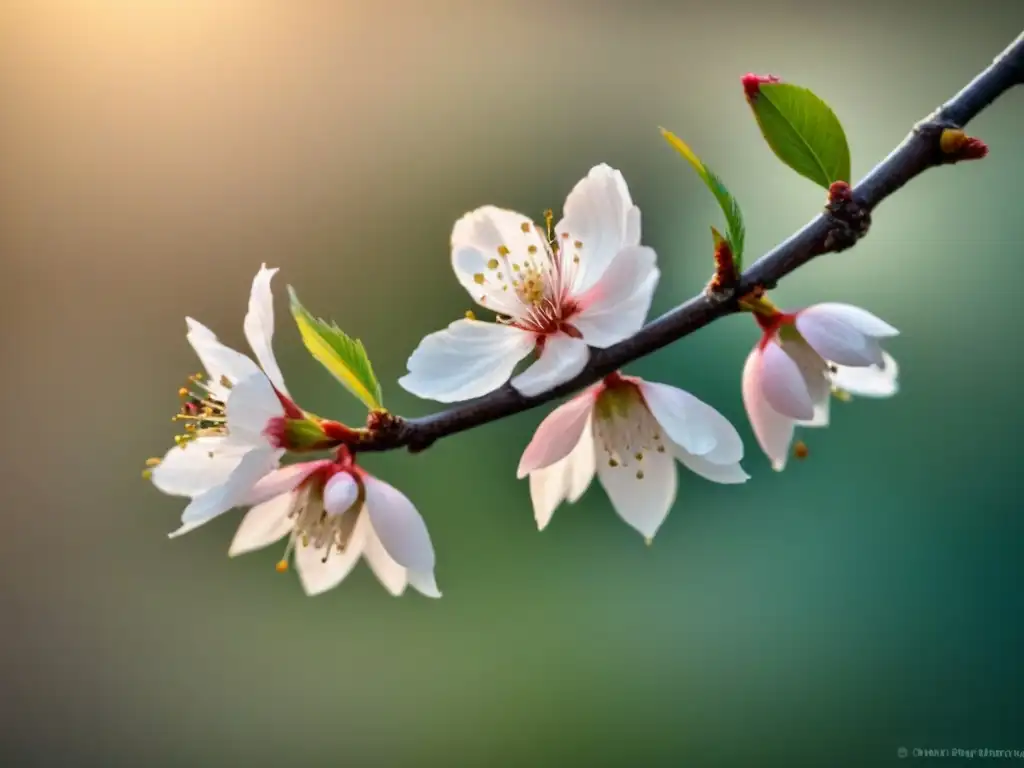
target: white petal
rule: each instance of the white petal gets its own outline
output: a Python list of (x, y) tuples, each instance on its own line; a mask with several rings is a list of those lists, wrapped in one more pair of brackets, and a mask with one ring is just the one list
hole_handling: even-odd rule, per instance
[(813, 402), (801, 369), (795, 361), (775, 342), (769, 342), (760, 354), (760, 386), (765, 399), (774, 410), (793, 419), (811, 419), (814, 413)]
[(763, 372), (763, 356), (759, 348), (755, 347), (747, 358), (742, 375), (742, 397), (752, 428), (760, 446), (776, 470), (781, 471), (785, 466), (794, 432), (794, 420), (775, 412), (764, 397), (762, 384)]
[(572, 452), (563, 459), (548, 467), (531, 472), (529, 479), (531, 500), (538, 529), (543, 531), (549, 523), (554, 511), (564, 500), (574, 504), (583, 494), (592, 480), (595, 470), (595, 451), (592, 422), (588, 419), (582, 434)]
[(433, 572), (421, 572), (409, 570), (407, 574), (408, 581), (411, 586), (423, 595), (430, 598), (438, 599), (443, 596), (437, 585), (435, 576)]
[(802, 338), (788, 339), (782, 343), (782, 349), (798, 364), (813, 405), (813, 415), (809, 420), (797, 420), (798, 425), (818, 427), (828, 426), (829, 410), (831, 395), (831, 385), (829, 377), (828, 363)]
[(573, 338), (561, 332), (547, 336), (539, 359), (523, 372), (511, 380), (511, 384), (524, 396), (531, 397), (547, 391), (572, 379), (582, 371), (589, 358), (589, 348), (584, 340)]
[(284, 409), (271, 383), (261, 371), (238, 382), (231, 390), (226, 403), (226, 411), (228, 439), (231, 443), (255, 446), (267, 445), (268, 441), (263, 433), (273, 418), (284, 416)]
[(288, 516), (295, 502), (295, 494), (285, 493), (255, 506), (245, 515), (230, 546), (228, 554), (232, 557), (261, 549), (279, 540), (291, 531), (294, 525), (294, 519)]
[(407, 569), (428, 572), (433, 572), (435, 559), (434, 550), (424, 521), (410, 500), (398, 490), (377, 478), (368, 475), (363, 478), (366, 495), (365, 509), (369, 516), (373, 527), (384, 548), (395, 561)]
[[(653, 538), (669, 512), (676, 496), (677, 476), (674, 460), (670, 453), (652, 453), (646, 454), (643, 462), (612, 467), (606, 461), (597, 465), (597, 474), (617, 513), (630, 525), (648, 539)], [(638, 479), (637, 472), (643, 470), (643, 479)]]
[(899, 335), (899, 331), (889, 324), (864, 309), (847, 304), (837, 303), (821, 303), (804, 309), (800, 314), (808, 314), (820, 316), (828, 316), (853, 328), (870, 337), (879, 338), (891, 337)]
[(813, 307), (798, 314), (794, 324), (808, 344), (822, 357), (846, 365), (867, 365), (882, 363), (881, 349), (875, 338), (866, 335), (854, 327), (824, 312), (813, 312)]
[(264, 372), (277, 389), (283, 394), (288, 394), (277, 362), (273, 352), (272, 343), (274, 331), (274, 312), (271, 282), (278, 269), (268, 269), (264, 263), (253, 280), (247, 314), (244, 320), (243, 327), (246, 338)]
[(546, 244), (531, 220), (525, 215), (491, 206), (485, 206), (465, 215), (455, 224), (451, 238), (453, 269), (460, 282), (478, 304), (499, 313), (518, 317), (528, 310), (511, 287), (512, 264), (523, 264), (549, 258)]
[(192, 318), (185, 318), (188, 329), (187, 338), (200, 360), (210, 379), (212, 394), (222, 401), (226, 399), (228, 390), (219, 382), (224, 378), (233, 383), (260, 372), (259, 366), (248, 357), (224, 345), (218, 341), (214, 333), (205, 326)]
[(244, 504), (249, 505), (255, 505), (289, 492), (296, 488), (313, 473), (331, 464), (331, 460), (318, 460), (293, 464), (270, 472), (258, 480), (246, 496)]
[(652, 249), (644, 246), (630, 246), (619, 252), (596, 283), (579, 297), (584, 309), (570, 320), (590, 346), (604, 348), (631, 336), (639, 330), (645, 322), (660, 275), (656, 265), (656, 255)]
[(304, 590), (308, 596), (319, 595), (339, 585), (352, 570), (364, 550), (366, 539), (366, 526), (361, 526), (358, 519), (345, 549), (340, 553), (335, 546), (324, 560), (326, 549), (312, 546), (303, 546), (300, 540), (295, 551), (295, 564)]
[(896, 361), (887, 353), (883, 353), (883, 366), (854, 367), (836, 366), (836, 371), (832, 376), (832, 384), (837, 388), (856, 396), (881, 398), (893, 396), (898, 392), (898, 367)]
[(521, 479), (534, 471), (551, 465), (565, 458), (579, 443), (585, 427), (589, 427), (589, 421), (595, 402), (597, 392), (590, 388), (552, 411), (542, 422), (522, 455), (517, 472), (517, 477)]
[(695, 456), (679, 446), (675, 446), (675, 456), (689, 470), (713, 482), (723, 484), (737, 484), (746, 482), (750, 477), (742, 468), (738, 461), (729, 463), (713, 463), (703, 456)]
[(638, 380), (641, 393), (651, 412), (672, 441), (682, 446), (692, 454), (705, 456), (716, 463), (727, 464), (738, 462), (743, 456), (743, 443), (738, 433), (731, 423), (715, 409), (689, 393), (668, 385)]
[(408, 574), (407, 570), (394, 561), (384, 548), (373, 529), (369, 518), (365, 513), (361, 513), (357, 526), (365, 527), (365, 543), (363, 552), (364, 558), (376, 577), (389, 593), (396, 597), (402, 595), (408, 583)]
[[(623, 247), (640, 244), (639, 211), (633, 204), (628, 188), (621, 173), (604, 164), (593, 167), (587, 177), (578, 182), (568, 196), (564, 208), (564, 217), (556, 227), (560, 242), (582, 242), (573, 289), (577, 292), (585, 291), (596, 283), (611, 262)], [(571, 259), (575, 252), (565, 248), (564, 256)], [(562, 238), (563, 232), (569, 236)]]
[(325, 485), (323, 497), (325, 511), (330, 515), (342, 514), (352, 507), (358, 498), (359, 488), (353, 477), (347, 472), (342, 471), (334, 475)]
[(498, 388), (508, 381), (517, 364), (533, 350), (537, 340), (533, 334), (508, 325), (463, 319), (453, 322), (447, 329), (433, 333), (424, 338), (408, 360), (408, 373), (398, 381), (404, 389), (419, 397), (447, 403), (471, 399), (484, 395)]
[(252, 450), (243, 457), (238, 466), (223, 484), (215, 487), (198, 496), (187, 506), (182, 515), (183, 528), (170, 534), (172, 538), (191, 530), (196, 526), (245, 503), (247, 497), (258, 480), (277, 467), (281, 452), (267, 448)]
[(238, 465), (247, 449), (229, 445), (220, 437), (202, 437), (171, 448), (152, 472), (151, 480), (158, 489), (166, 494), (193, 497), (223, 483)]

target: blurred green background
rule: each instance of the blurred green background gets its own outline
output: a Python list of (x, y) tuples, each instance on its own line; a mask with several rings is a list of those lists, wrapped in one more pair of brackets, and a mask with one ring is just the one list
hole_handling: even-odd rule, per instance
[(987, 161), (932, 171), (880, 207), (871, 235), (854, 250), (813, 261), (772, 294), (785, 307), (835, 299), (866, 307), (903, 330), (889, 347), (902, 365), (902, 394), (892, 401), (838, 404), (831, 429), (804, 433), (812, 455), (777, 475), (757, 450), (739, 400), (739, 370), (758, 332), (749, 318), (730, 318), (635, 365), (630, 372), (684, 387), (724, 411), (745, 435), (750, 483), (719, 487), (684, 474), (676, 507), (650, 549), (614, 513), (598, 488), (538, 534), (516, 464), (543, 408), (441, 442), (425, 453), (370, 456), (365, 465), (404, 490), (426, 515), (437, 549), (442, 601), (389, 597), (363, 565), (327, 596), (306, 599), (295, 576), (274, 573), (277, 549), (229, 561), (225, 553), (240, 512), (170, 542), (182, 506), (139, 479), (142, 461), (168, 447), (177, 388), (198, 366), (184, 338), (186, 313), (238, 347), (250, 281), (262, 261), (279, 268), (277, 350), (294, 396), (314, 412), (359, 422), (360, 408), (305, 353), (285, 310), (284, 285), (367, 343), (392, 411), (415, 416), (434, 410), (394, 384), (417, 341), (471, 307), (449, 268), (448, 234), (461, 213), (488, 202), (539, 216), (599, 161), (622, 169), (644, 216), (644, 240), (661, 254), (657, 314), (700, 290), (709, 273), (709, 227), (721, 215), (693, 172), (658, 136), (659, 124), (678, 132), (719, 173), (744, 205), (751, 259), (786, 237), (820, 209), (822, 192), (780, 165), (760, 139), (737, 80), (745, 71), (771, 72), (817, 90), (844, 120), (858, 178), (902, 140), (911, 126), (966, 83), (1024, 28), (1024, 4), (1005, 2), (505, 2), (305, 2), (246, 0), (16, 0), (0, 9), (0, 239), (6, 444), (0, 521), (2, 766), (613, 766), (890, 765), (901, 747), (1024, 748), (1024, 644), (1019, 379), (1024, 93), (1012, 92), (969, 127), (992, 147)]

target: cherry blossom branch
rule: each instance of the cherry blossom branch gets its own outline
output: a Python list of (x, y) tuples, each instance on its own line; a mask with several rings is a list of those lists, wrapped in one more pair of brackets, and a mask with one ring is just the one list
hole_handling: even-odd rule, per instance
[(438, 439), (514, 415), (587, 387), (621, 368), (699, 330), (715, 320), (740, 311), (739, 299), (757, 290), (774, 288), (780, 279), (819, 255), (847, 250), (869, 230), (870, 214), (882, 201), (929, 168), (984, 155), (985, 145), (964, 136), (960, 129), (1014, 85), (1024, 84), (1024, 37), (1023, 33), (987, 68), (944, 105), (915, 126), (905, 140), (852, 189), (841, 181), (832, 186), (827, 209), (748, 268), (732, 286), (713, 281), (714, 289), (698, 295), (646, 325), (632, 337), (605, 349), (594, 349), (585, 370), (570, 381), (534, 397), (523, 396), (509, 384), (488, 395), (428, 416), (412, 419), (373, 413), (368, 424), (369, 431), (355, 449), (361, 452), (377, 452), (406, 447), (411, 451), (422, 451)]

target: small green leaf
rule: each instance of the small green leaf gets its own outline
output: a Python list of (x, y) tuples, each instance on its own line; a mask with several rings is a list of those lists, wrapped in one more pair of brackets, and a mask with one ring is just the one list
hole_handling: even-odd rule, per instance
[(745, 229), (741, 210), (737, 201), (720, 180), (696, 155), (685, 142), (668, 130), (662, 128), (661, 132), (666, 141), (688, 161), (711, 191), (718, 202), (726, 218), (728, 235), (727, 239), (733, 254), (737, 271), (741, 270), (745, 235)]
[(315, 317), (302, 306), (293, 288), (289, 286), (291, 311), (307, 349), (331, 374), (370, 410), (383, 408), (381, 388), (374, 374), (371, 363), (361, 342), (348, 336), (336, 325)]
[(826, 189), (835, 181), (850, 181), (851, 168), (850, 153), (846, 137), (840, 121), (828, 105), (808, 89), (787, 83), (764, 83), (759, 86), (758, 92), (749, 102), (765, 139), (779, 159), (798, 173)]

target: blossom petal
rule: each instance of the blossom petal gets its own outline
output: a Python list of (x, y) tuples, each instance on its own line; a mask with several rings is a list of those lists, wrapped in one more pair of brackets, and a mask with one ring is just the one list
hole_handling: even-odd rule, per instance
[(766, 345), (760, 355), (760, 386), (764, 397), (776, 412), (794, 419), (811, 419), (814, 412), (812, 399), (800, 366), (777, 343), (771, 342)]
[(261, 549), (274, 543), (289, 533), (294, 528), (294, 518), (288, 517), (296, 500), (294, 494), (285, 493), (253, 507), (245, 516), (236, 532), (228, 551), (229, 556), (233, 557)]
[(525, 215), (492, 206), (484, 206), (467, 214), (456, 222), (451, 237), (453, 269), (459, 281), (477, 304), (497, 312), (517, 317), (526, 313), (528, 309), (511, 286), (513, 264), (520, 265), (549, 258), (547, 244), (532, 221)]
[(331, 460), (325, 459), (293, 464), (272, 471), (260, 478), (250, 490), (245, 499), (245, 505), (257, 505), (293, 490), (297, 487), (313, 473), (331, 464)]
[(652, 414), (673, 442), (682, 446), (692, 454), (705, 456), (716, 463), (727, 464), (739, 461), (743, 456), (743, 443), (737, 431), (729, 421), (715, 409), (689, 393), (668, 385), (637, 380), (642, 395)]
[(343, 471), (333, 475), (324, 488), (323, 498), (325, 511), (330, 515), (342, 514), (351, 508), (358, 499), (359, 487), (352, 475)]
[(518, 363), (533, 350), (537, 340), (533, 334), (513, 326), (463, 319), (451, 323), (447, 329), (433, 333), (424, 338), (408, 360), (408, 373), (398, 381), (404, 389), (419, 397), (447, 403), (471, 399), (484, 395), (498, 388), (508, 381)]
[[(638, 245), (640, 240), (639, 209), (634, 206), (628, 187), (621, 173), (605, 164), (593, 167), (586, 177), (577, 183), (566, 199), (563, 218), (556, 227), (563, 253), (563, 259), (570, 260), (579, 255), (573, 286), (574, 293), (583, 292), (594, 286), (623, 247)], [(580, 248), (569, 248), (577, 242), (582, 243)]]
[(788, 339), (782, 343), (782, 349), (798, 364), (813, 405), (813, 414), (810, 419), (797, 421), (798, 425), (816, 427), (827, 426), (829, 419), (829, 411), (831, 395), (831, 386), (829, 375), (828, 363), (802, 338)]
[(570, 454), (579, 442), (585, 428), (589, 426), (590, 417), (594, 407), (596, 392), (592, 387), (552, 411), (540, 424), (522, 456), (517, 471), (517, 477), (521, 479), (534, 471), (551, 465), (563, 459)]
[(510, 384), (522, 394), (528, 397), (537, 395), (552, 389), (572, 379), (582, 371), (589, 358), (589, 349), (585, 341), (571, 337), (563, 333), (558, 333), (547, 336), (539, 359), (523, 372), (512, 379)]
[(564, 501), (575, 503), (583, 494), (591, 482), (595, 472), (595, 449), (592, 422), (588, 419), (580, 438), (568, 456), (549, 466), (531, 472), (529, 478), (531, 500), (538, 529), (543, 531), (549, 523), (556, 508)]
[(597, 474), (614, 508), (621, 518), (648, 539), (652, 539), (670, 511), (676, 495), (677, 485), (677, 474), (673, 457), (668, 453), (653, 452), (646, 455), (642, 464), (619, 465), (612, 467), (608, 462), (600, 462), (597, 467)]
[(404, 494), (388, 484), (370, 475), (365, 475), (364, 482), (366, 497), (365, 510), (369, 515), (372, 526), (385, 550), (398, 564), (408, 569), (432, 573), (435, 561), (435, 554), (425, 523), (413, 504)]
[(193, 497), (223, 483), (238, 465), (247, 449), (226, 444), (222, 437), (201, 437), (174, 447), (167, 451), (160, 464), (152, 469), (151, 480), (158, 490), (169, 495)]
[(365, 529), (364, 533), (365, 541), (363, 552), (364, 558), (378, 580), (390, 594), (397, 597), (403, 595), (408, 582), (408, 573), (406, 569), (393, 560), (384, 548), (373, 529), (369, 518), (365, 513), (361, 513), (356, 525)]
[(852, 328), (867, 336), (875, 338), (885, 338), (899, 335), (899, 330), (864, 309), (851, 305), (840, 303), (821, 303), (802, 310), (798, 315), (827, 316)]
[(246, 338), (264, 372), (276, 388), (283, 394), (288, 395), (287, 390), (272, 348), (274, 329), (274, 311), (271, 281), (278, 269), (268, 269), (264, 263), (253, 280), (247, 314), (244, 320), (243, 327)]
[(794, 432), (794, 420), (775, 411), (769, 404), (763, 393), (763, 354), (759, 347), (755, 347), (747, 358), (742, 375), (742, 397), (752, 428), (760, 446), (771, 462), (774, 469), (781, 471), (785, 466)]
[(304, 590), (308, 596), (317, 596), (339, 585), (352, 570), (365, 550), (367, 526), (361, 526), (357, 520), (344, 551), (340, 552), (333, 546), (328, 554), (325, 547), (304, 546), (299, 541), (295, 551), (295, 564)]
[(866, 365), (882, 363), (881, 348), (876, 340), (842, 321), (824, 313), (812, 313), (806, 310), (796, 316), (795, 324), (798, 330), (809, 345), (822, 357), (846, 365)]
[(284, 416), (284, 409), (271, 383), (263, 373), (259, 372), (240, 381), (232, 388), (226, 404), (226, 413), (228, 434), (227, 439), (230, 443), (254, 446), (269, 445), (268, 440), (263, 434), (273, 418)]
[(832, 384), (837, 388), (855, 396), (881, 398), (893, 396), (898, 392), (898, 366), (895, 360), (887, 353), (883, 353), (883, 366), (856, 367), (836, 366), (836, 370), (832, 377)]
[(407, 574), (408, 581), (411, 586), (423, 595), (430, 598), (438, 599), (443, 596), (437, 585), (435, 576), (432, 571), (424, 572), (409, 570)]
[(688, 452), (680, 446), (675, 446), (675, 456), (686, 468), (712, 482), (723, 484), (735, 484), (744, 483), (751, 478), (742, 468), (738, 461), (726, 463), (714, 463), (705, 456), (698, 456)]
[(579, 297), (583, 309), (570, 320), (580, 332), (588, 345), (599, 348), (610, 346), (636, 333), (645, 322), (660, 275), (656, 265), (656, 255), (652, 248), (642, 246), (629, 246), (620, 251), (613, 259), (598, 281)]
[(188, 329), (186, 337), (199, 358), (209, 378), (209, 387), (213, 396), (222, 401), (226, 400), (229, 389), (222, 384), (222, 380), (226, 380), (232, 384), (260, 372), (259, 366), (245, 355), (226, 346), (219, 341), (214, 333), (205, 326), (188, 316), (186, 322)]
[(256, 482), (276, 467), (282, 453), (269, 448), (255, 449), (247, 453), (224, 483), (209, 490), (193, 499), (182, 514), (182, 527), (169, 535), (173, 538), (190, 530), (198, 525), (245, 503), (247, 498)]

